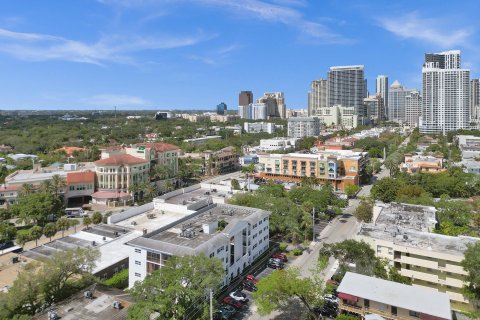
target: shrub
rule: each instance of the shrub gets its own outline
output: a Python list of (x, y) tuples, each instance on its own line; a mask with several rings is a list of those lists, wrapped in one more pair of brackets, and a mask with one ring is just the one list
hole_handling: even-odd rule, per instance
[(279, 246), (280, 251), (282, 252), (286, 252), (287, 250), (288, 244), (284, 243), (280, 243)]
[(108, 286), (120, 289), (124, 289), (128, 287), (129, 275), (129, 273), (128, 268), (122, 270), (114, 275), (110, 278), (105, 280), (104, 284)]
[(295, 256), (297, 256), (302, 255), (303, 251), (302, 249), (297, 249), (299, 248), (292, 250), (292, 254)]

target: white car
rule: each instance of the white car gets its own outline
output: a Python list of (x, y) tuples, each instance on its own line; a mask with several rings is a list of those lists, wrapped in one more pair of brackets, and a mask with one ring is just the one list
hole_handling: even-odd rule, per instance
[(328, 294), (324, 296), (323, 295), (323, 299), (327, 301), (329, 301), (333, 303), (338, 304), (338, 298), (333, 295), (329, 294)]
[(234, 291), (229, 294), (230, 297), (237, 301), (244, 303), (248, 302), (249, 300), (245, 294), (243, 292), (239, 291)]

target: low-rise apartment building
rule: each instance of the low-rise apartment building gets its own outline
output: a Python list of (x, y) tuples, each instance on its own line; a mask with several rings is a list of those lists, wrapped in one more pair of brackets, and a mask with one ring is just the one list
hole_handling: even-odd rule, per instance
[(240, 165), (239, 160), (239, 155), (233, 147), (227, 147), (217, 151), (205, 151), (203, 154), (205, 165), (205, 173), (209, 175), (215, 175), (230, 172), (238, 169)]
[(347, 272), (341, 282), (337, 290), (338, 296), (340, 300), (339, 305), (339, 310), (343, 312), (355, 314), (365, 319), (370, 315), (380, 316), (375, 319), (402, 320), (415, 320), (419, 319), (444, 320), (452, 320), (452, 314), (448, 295), (430, 289), (408, 285), (350, 272)]
[(271, 134), (275, 132), (276, 127), (274, 123), (264, 122), (252, 122), (254, 123), (245, 122), (244, 125), (244, 129), (246, 133), (256, 133), (265, 132)]
[(478, 137), (470, 135), (459, 135), (455, 137), (455, 140), (462, 153), (462, 159), (471, 159), (480, 157), (480, 137)]
[(373, 223), (363, 224), (357, 236), (357, 240), (364, 240), (374, 249), (378, 257), (386, 259), (391, 267), (395, 267), (400, 274), (411, 279), (414, 286), (421, 286), (430, 288), (448, 295), (452, 303), (452, 307), (460, 309), (466, 309), (470, 308), (468, 299), (463, 295), (463, 287), (467, 273), (461, 265), (467, 245), (476, 243), (480, 239), (466, 236), (449, 236), (433, 233), (437, 223), (436, 216), (436, 211), (434, 207), (391, 203), (393, 204), (377, 204), (374, 209)]
[(443, 167), (443, 155), (426, 155), (428, 156), (419, 155), (405, 154), (404, 162), (399, 166), (400, 171), (408, 173), (413, 174), (421, 172), (436, 173), (446, 171), (446, 168)]
[(321, 184), (331, 184), (335, 191), (343, 192), (346, 186), (351, 184), (360, 185), (362, 176), (364, 175), (365, 169), (368, 162), (368, 153), (359, 151), (345, 150), (324, 150), (314, 154), (291, 153), (287, 154), (259, 154), (259, 160), (260, 168), (259, 177), (266, 179), (293, 182), (300, 182), (303, 178), (308, 177), (317, 178)]
[(230, 280), (239, 275), (259, 257), (269, 246), (269, 212), (259, 209), (223, 204), (214, 203), (208, 191), (193, 197), (191, 193), (184, 194), (181, 189), (154, 199), (154, 211), (159, 215), (171, 212), (176, 212), (184, 217), (127, 243), (132, 248), (129, 257), (129, 287), (133, 286), (137, 281), (143, 281), (148, 274), (162, 267), (171, 256), (200, 255), (202, 254), (221, 261), (225, 270), (224, 284), (228, 284)]
[(278, 137), (280, 138), (266, 139), (262, 139), (260, 140), (260, 144), (256, 149), (256, 150), (265, 152), (274, 151), (281, 151), (294, 150), (297, 142), (299, 138), (282, 138)]

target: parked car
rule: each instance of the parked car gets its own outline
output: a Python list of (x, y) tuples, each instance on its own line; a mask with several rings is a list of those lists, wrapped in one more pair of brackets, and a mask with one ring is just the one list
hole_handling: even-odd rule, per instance
[(269, 259), (267, 265), (269, 268), (278, 269), (283, 269), (284, 267), (284, 263), (276, 259)]
[(247, 303), (249, 300), (246, 295), (242, 292), (238, 290), (230, 293), (229, 296), (237, 301), (244, 303)]
[(242, 282), (242, 288), (248, 291), (252, 292), (257, 291), (257, 286), (252, 282), (246, 281), (246, 280)]
[(281, 253), (277, 253), (273, 255), (272, 254), (272, 258), (278, 259), (283, 262), (288, 262), (288, 258), (285, 254)]
[(6, 241), (2, 243), (0, 243), (0, 250), (3, 250), (13, 247), (14, 245), (13, 241), (9, 240), (7, 241)]
[(328, 301), (334, 303), (338, 305), (338, 298), (332, 294), (327, 294), (322, 298), (326, 301)]
[(219, 307), (219, 308), (214, 314), (214, 319), (217, 320), (228, 320), (232, 318), (235, 314), (236, 313), (236, 309), (229, 305), (223, 305)]
[(229, 296), (228, 296), (223, 299), (223, 303), (226, 305), (232, 306), (234, 308), (238, 310), (242, 308), (243, 306), (244, 305), (240, 302), (236, 300)]
[(259, 281), (259, 279), (252, 275), (248, 275), (245, 277), (245, 281), (255, 284), (257, 284)]

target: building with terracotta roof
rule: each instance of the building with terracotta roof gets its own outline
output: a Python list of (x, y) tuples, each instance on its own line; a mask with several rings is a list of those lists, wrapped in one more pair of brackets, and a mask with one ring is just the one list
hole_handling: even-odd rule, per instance
[(92, 195), (95, 191), (95, 172), (91, 171), (86, 171), (84, 172), (68, 172), (66, 177), (67, 189), (67, 196), (69, 200), (69, 204), (88, 203), (92, 199)]
[(447, 169), (443, 167), (443, 155), (430, 155), (426, 156), (406, 154), (404, 161), (399, 167), (401, 172), (406, 172), (412, 174), (423, 172), (436, 173), (446, 171)]
[(63, 147), (56, 150), (55, 150), (56, 152), (63, 151), (69, 156), (72, 156), (75, 151), (81, 152), (85, 150), (84, 148), (78, 147)]
[(110, 202), (123, 204), (130, 199), (129, 187), (134, 184), (139, 185), (149, 181), (150, 165), (150, 161), (127, 154), (118, 154), (94, 162), (97, 179), (98, 191), (92, 194), (92, 198), (94, 203), (110, 204)]

